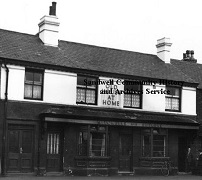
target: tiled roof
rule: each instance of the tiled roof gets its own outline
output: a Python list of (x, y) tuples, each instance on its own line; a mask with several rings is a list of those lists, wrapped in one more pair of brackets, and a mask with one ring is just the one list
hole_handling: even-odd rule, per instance
[(171, 62), (171, 64), (175, 66), (179, 70), (186, 74), (193, 79), (198, 82), (199, 82), (199, 84), (198, 88), (202, 89), (202, 64), (200, 64), (193, 62), (184, 61), (180, 60), (182, 61), (172, 59)]
[(141, 53), (114, 49), (94, 46), (70, 42), (60, 40), (58, 47), (45, 46), (39, 38), (38, 35), (34, 35), (26, 34), (4, 30), (0, 29), (0, 57), (25, 61), (32, 62), (54, 65), (66, 67), (82, 69), (87, 70), (100, 71), (108, 73), (120, 74), (134, 76), (150, 78), (165, 79), (178, 81), (182, 81), (192, 83), (197, 82), (181, 71), (176, 68), (173, 63), (171, 64), (167, 64), (165, 63), (155, 55)]

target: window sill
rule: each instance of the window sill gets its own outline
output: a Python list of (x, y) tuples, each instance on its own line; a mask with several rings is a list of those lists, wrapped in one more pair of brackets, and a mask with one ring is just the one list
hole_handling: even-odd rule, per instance
[(127, 108), (136, 109), (143, 109), (140, 107), (135, 107), (127, 106), (123, 106), (123, 108)]
[(182, 111), (178, 110), (166, 109), (165, 110), (165, 111), (170, 112), (179, 112), (180, 113)]
[(38, 99), (28, 98), (24, 98), (24, 100), (39, 101), (43, 101), (43, 99)]
[(98, 104), (94, 103), (96, 104), (90, 103), (88, 103), (76, 102), (77, 105), (87, 105), (85, 106), (90, 105), (92, 105), (96, 106)]
[(111, 160), (111, 156), (75, 156), (75, 160)]
[(157, 160), (155, 161), (161, 160), (165, 160), (163, 161), (168, 160), (171, 158), (169, 157), (141, 157), (138, 159), (142, 160), (153, 161)]

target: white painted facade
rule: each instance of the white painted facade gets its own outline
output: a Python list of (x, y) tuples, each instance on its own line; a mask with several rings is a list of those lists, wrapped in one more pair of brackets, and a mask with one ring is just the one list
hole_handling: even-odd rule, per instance
[[(45, 70), (44, 75), (43, 97), (43, 101), (34, 100), (30, 100), (24, 99), (24, 88), (25, 72), (25, 68), (20, 66), (8, 65), (9, 70), (8, 91), (8, 100), (37, 102), (46, 103), (60, 104), (67, 105), (76, 105), (76, 101), (77, 73), (71, 73), (63, 72), (52, 70)], [(160, 112), (180, 114), (196, 115), (196, 88), (184, 87), (182, 88), (181, 99), (181, 112), (169, 112), (165, 111), (165, 94), (147, 94), (145, 89), (156, 90), (165, 90), (165, 85), (156, 85), (155, 87), (151, 85), (143, 85), (142, 105), (142, 109), (136, 109), (134, 110), (143, 111)], [(127, 110), (131, 110), (134, 108), (124, 108), (123, 105), (124, 98), (124, 94), (120, 95), (114, 95), (114, 96), (107, 94), (100, 94), (101, 89), (106, 89), (106, 85), (99, 85), (98, 88), (97, 105), (93, 106), (107, 108), (105, 107), (116, 108), (123, 108)], [(2, 64), (1, 71), (1, 99), (5, 99), (6, 79), (6, 69)], [(103, 104), (103, 101), (111, 99), (112, 102), (112, 100), (117, 102), (112, 105), (108, 104)], [(120, 90), (124, 90), (124, 85), (118, 85), (116, 88)], [(100, 80), (108, 80), (113, 78), (101, 77), (100, 76)], [(79, 106), (83, 105), (77, 104)], [(113, 80), (116, 81), (116, 79)]]
[(77, 79), (77, 75), (72, 73), (58, 72), (60, 71), (45, 70), (44, 77), (44, 84), (43, 101), (46, 102), (51, 103), (62, 104), (75, 105), (76, 103), (76, 91)]
[(161, 85), (162, 86), (158, 85), (154, 86), (157, 88), (155, 88), (151, 85), (144, 85), (143, 88), (143, 109), (147, 111), (154, 111), (165, 112), (165, 94), (147, 94), (147, 91), (145, 90), (149, 89), (149, 91), (154, 90), (161, 90), (161, 89), (165, 90), (165, 86)]

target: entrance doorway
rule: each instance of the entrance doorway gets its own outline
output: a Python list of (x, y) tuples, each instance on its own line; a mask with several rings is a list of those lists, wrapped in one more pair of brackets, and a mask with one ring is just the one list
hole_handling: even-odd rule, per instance
[(62, 142), (63, 133), (60, 131), (49, 131), (47, 135), (47, 172), (60, 172), (62, 169), (62, 150), (63, 140)]
[(8, 147), (7, 166), (7, 171), (10, 172), (33, 172), (33, 159), (34, 149), (34, 145), (33, 140), (34, 142), (33, 128), (31, 127), (27, 127), (23, 126), (21, 127), (17, 126), (15, 127), (13, 126), (9, 128), (8, 133)]
[(133, 145), (132, 140), (132, 134), (120, 134), (119, 147), (119, 171), (130, 172), (132, 171), (132, 143)]
[(185, 172), (186, 168), (186, 161), (187, 145), (187, 138), (183, 137), (179, 137), (178, 142), (178, 168), (179, 172)]

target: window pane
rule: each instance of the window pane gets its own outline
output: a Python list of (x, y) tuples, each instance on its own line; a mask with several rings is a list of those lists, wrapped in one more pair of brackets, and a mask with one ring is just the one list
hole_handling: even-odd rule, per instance
[(24, 93), (25, 95), (24, 94), (25, 98), (32, 98), (32, 85), (26, 85), (25, 83), (25, 88), (24, 92), (25, 91)]
[(83, 76), (77, 76), (77, 98), (76, 102), (86, 103), (95, 104), (96, 100), (95, 101), (96, 95), (96, 82), (97, 84), (96, 78), (87, 77)]
[(179, 110), (179, 99), (176, 98), (166, 97), (166, 109), (175, 110)]
[(60, 135), (57, 133), (48, 133), (47, 140), (47, 154), (57, 154), (61, 153), (59, 151), (59, 145), (60, 141), (59, 139)]
[(105, 156), (106, 139), (105, 135), (106, 136), (105, 134), (101, 133), (92, 132), (90, 136), (90, 156)]
[(31, 72), (25, 72), (25, 80), (31, 82), (32, 84), (33, 80), (33, 73)]
[(36, 99), (41, 99), (41, 86), (33, 86), (33, 98)]
[[(149, 156), (156, 157), (165, 157), (166, 153), (165, 154), (166, 144), (166, 137), (167, 131), (164, 129), (153, 128), (151, 129), (144, 129), (143, 132), (143, 154), (142, 152), (143, 157), (151, 157)], [(152, 133), (151, 135), (151, 131), (152, 129)], [(152, 141), (151, 143), (151, 139), (153, 139)]]
[(47, 154), (50, 154), (50, 134), (48, 134), (47, 137)]
[(94, 105), (95, 101), (95, 90), (87, 90), (86, 93), (86, 103), (93, 103)]
[(82, 76), (77, 76), (77, 85), (86, 86), (85, 81), (88, 79), (86, 77)]
[(34, 84), (38, 84), (41, 85), (42, 83), (42, 74), (40, 73), (34, 73)]
[(42, 99), (42, 88), (43, 84), (42, 79), (43, 74), (38, 72), (31, 72), (31, 70), (25, 72), (25, 81), (24, 96), (25, 98), (36, 99)]
[(173, 87), (167, 87), (165, 88), (171, 92), (167, 95), (170, 95), (174, 96), (179, 97), (180, 93), (179, 88)]
[(127, 107), (131, 106), (131, 98), (132, 98), (130, 94), (124, 94), (124, 106), (129, 106)]
[(143, 157), (150, 157), (151, 149), (150, 150), (151, 146), (151, 139), (150, 135), (144, 135), (143, 138)]
[(153, 156), (156, 157), (164, 157), (165, 155), (165, 136), (161, 135), (153, 135)]
[(140, 95), (132, 95), (131, 93), (132, 99), (132, 107), (140, 107)]
[(175, 110), (179, 110), (179, 99), (172, 99), (172, 109)]
[(94, 78), (88, 78), (90, 77), (87, 78), (88, 82), (90, 82), (90, 84), (88, 86), (87, 84), (88, 88), (96, 88), (96, 79)]
[(87, 154), (87, 132), (80, 132), (79, 135), (78, 150), (78, 154), (84, 156), (88, 155)]
[[(135, 92), (140, 91), (141, 87), (140, 85), (135, 85), (135, 81), (125, 81), (124, 90), (130, 92), (132, 92), (129, 94), (124, 94), (124, 106), (129, 107), (136, 107), (136, 108), (140, 107), (140, 96), (142, 95), (136, 94), (135, 94)], [(134, 94), (132, 94), (133, 91), (134, 93)]]
[(85, 89), (83, 89), (77, 88), (77, 100), (75, 101), (80, 102), (85, 102)]
[[(134, 91), (137, 90), (135, 91), (140, 90), (140, 85), (135, 85), (134, 81), (125, 81), (126, 83), (126, 85), (124, 85), (124, 90)], [(134, 82), (134, 86), (133, 84)]]

